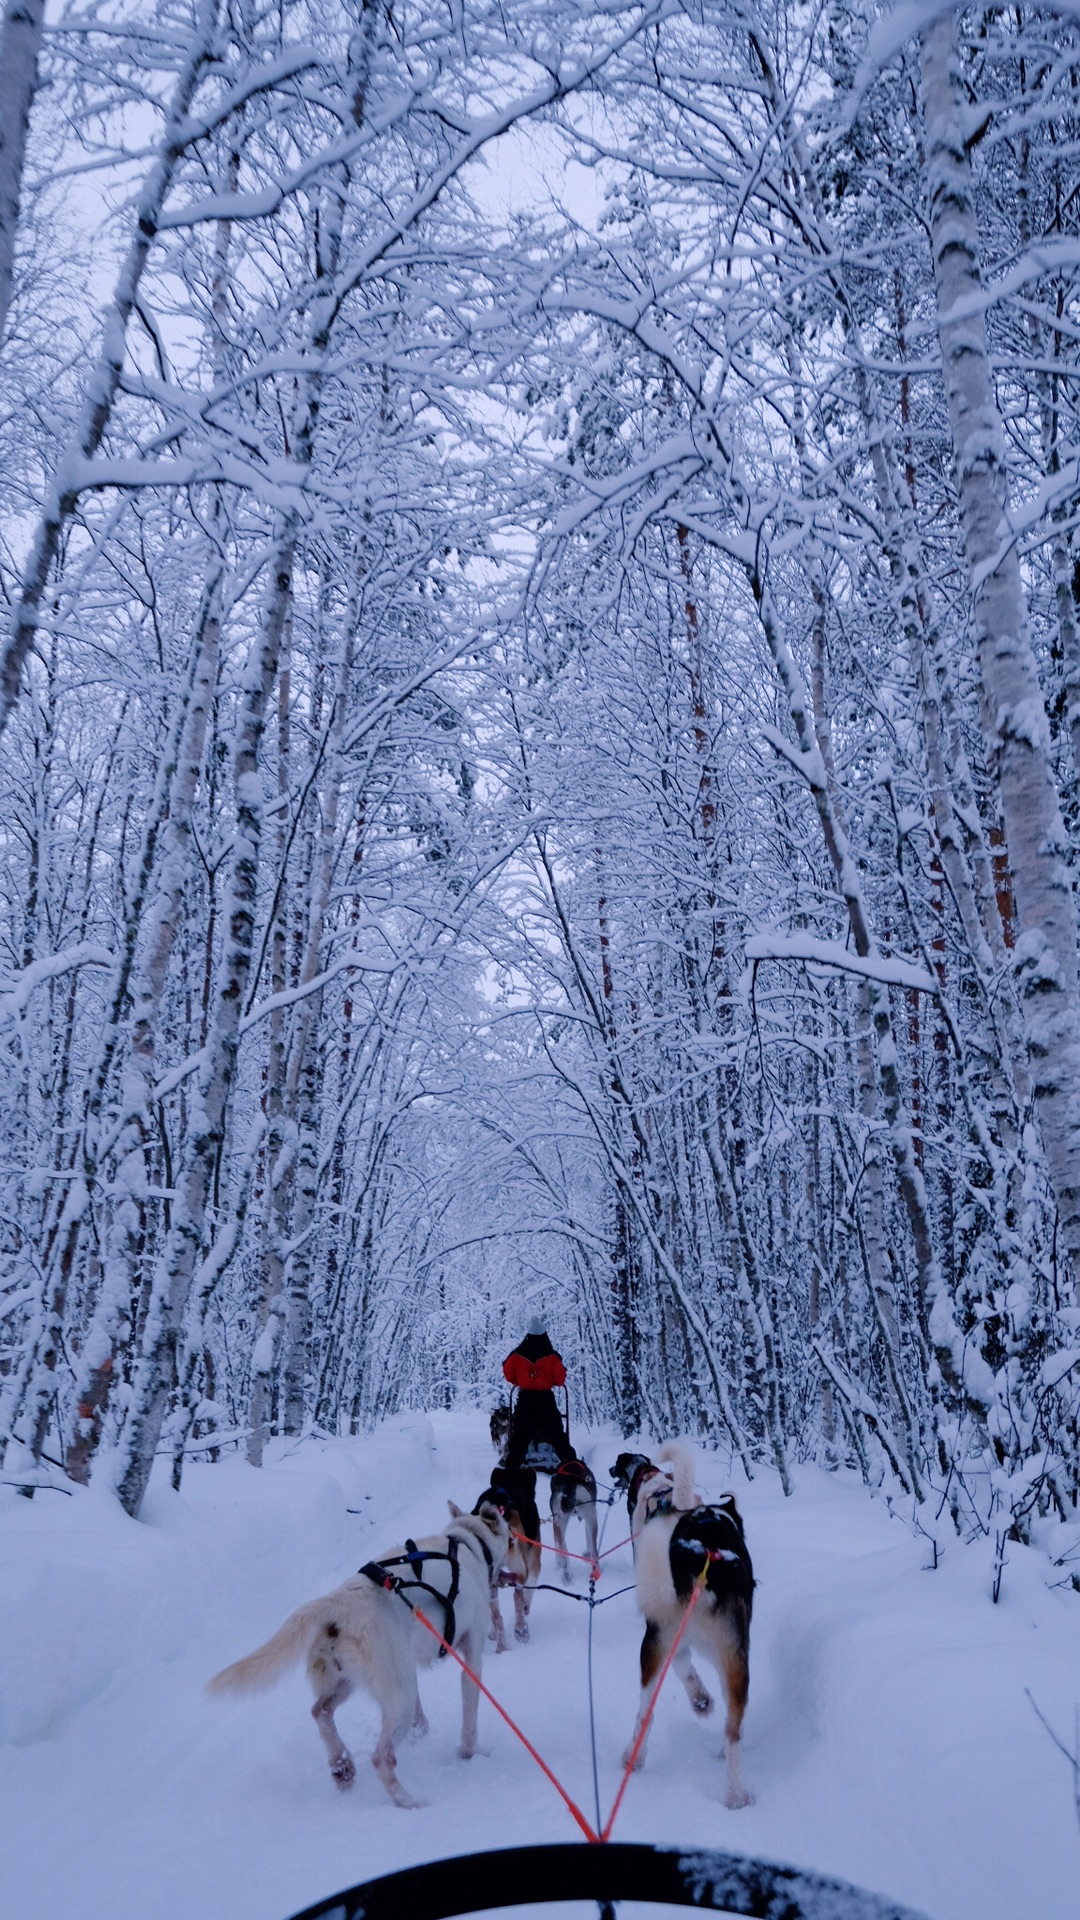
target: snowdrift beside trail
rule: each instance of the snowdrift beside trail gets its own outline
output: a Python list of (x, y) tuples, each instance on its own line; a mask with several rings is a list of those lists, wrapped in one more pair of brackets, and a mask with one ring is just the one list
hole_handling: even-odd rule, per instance
[[(431, 1804), (413, 1815), (391, 1808), (366, 1762), (378, 1726), (374, 1706), (358, 1695), (340, 1711), (341, 1730), (361, 1765), (351, 1793), (333, 1789), (299, 1672), (265, 1695), (226, 1704), (205, 1698), (205, 1680), (273, 1632), (292, 1609), (404, 1537), (441, 1525), (447, 1497), (472, 1505), (493, 1459), (482, 1415), (402, 1416), (362, 1439), (276, 1448), (262, 1472), (234, 1457), (188, 1468), (181, 1496), (156, 1483), (138, 1524), (94, 1490), (24, 1499), (0, 1489), (0, 1792), (16, 1842), (0, 1857), (0, 1905), (23, 1920), (47, 1920), (74, 1908), (87, 1920), (277, 1920), (337, 1888), (408, 1863), (488, 1847), (575, 1837), (564, 1807), (509, 1730), (481, 1705), (482, 1756), (465, 1766), (454, 1757), (461, 1697), (448, 1662), (422, 1680), (432, 1735), (399, 1754), (400, 1777)], [(1080, 1697), (1080, 1602), (1038, 1554), (1011, 1548), (1000, 1605), (990, 1605), (991, 1549), (949, 1545), (936, 1572), (927, 1571), (928, 1546), (852, 1479), (803, 1468), (787, 1502), (769, 1473), (736, 1486), (758, 1575), (745, 1765), (757, 1805), (738, 1814), (722, 1807), (721, 1716), (695, 1721), (677, 1684), (664, 1690), (645, 1772), (631, 1782), (615, 1837), (734, 1848), (815, 1868), (889, 1894), (942, 1920), (1074, 1920), (1080, 1851), (1068, 1769), (1035, 1716), (1024, 1689), (1066, 1738)], [(585, 1682), (586, 1606), (543, 1591), (533, 1605), (531, 1645), (485, 1659), (485, 1678), (585, 1810), (593, 1812)], [(635, 1712), (640, 1622), (629, 1594), (595, 1616), (595, 1661), (601, 1795), (606, 1814)], [(701, 1457), (698, 1480), (714, 1496), (732, 1482), (728, 1462)], [(613, 1592), (633, 1576), (628, 1547), (607, 1560), (601, 1591)], [(585, 1451), (602, 1478), (617, 1443), (600, 1435)], [(621, 1500), (606, 1519), (608, 1545), (627, 1532)]]

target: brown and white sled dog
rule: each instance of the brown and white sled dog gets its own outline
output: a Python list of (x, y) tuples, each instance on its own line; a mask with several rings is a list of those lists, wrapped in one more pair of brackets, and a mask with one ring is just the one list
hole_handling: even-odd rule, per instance
[[(673, 1441), (661, 1447), (657, 1460), (672, 1464), (671, 1490), (659, 1488), (655, 1479), (645, 1480), (634, 1516), (634, 1530), (638, 1533), (635, 1578), (638, 1602), (647, 1622), (640, 1655), (642, 1693), (637, 1723), (623, 1763), (628, 1764), (655, 1682), (687, 1612), (704, 1567), (705, 1584), (673, 1663), (696, 1713), (707, 1715), (715, 1704), (693, 1665), (693, 1651), (704, 1652), (722, 1679), (726, 1700), (726, 1806), (737, 1809), (752, 1802), (741, 1776), (741, 1733), (748, 1692), (749, 1635), (754, 1579), (740, 1515), (731, 1494), (714, 1504), (700, 1505), (695, 1497), (693, 1460), (687, 1450)], [(644, 1760), (644, 1742), (635, 1762), (639, 1768)]]
[[(615, 1489), (626, 1492), (628, 1521), (633, 1538), (635, 1512), (647, 1483), (655, 1483), (658, 1479), (670, 1491), (671, 1474), (640, 1452), (622, 1452), (608, 1472)], [(654, 1484), (649, 1484), (648, 1491), (654, 1495), (658, 1490)], [(636, 1538), (633, 1544), (636, 1559)]]
[[(335, 1726), (334, 1713), (359, 1684), (374, 1697), (383, 1717), (372, 1763), (390, 1798), (403, 1809), (419, 1806), (397, 1779), (396, 1746), (410, 1729), (428, 1731), (417, 1689), (417, 1668), (431, 1665), (441, 1652), (438, 1641), (412, 1614), (400, 1593), (377, 1583), (382, 1566), (479, 1675), (490, 1616), (491, 1593), (502, 1565), (516, 1553), (505, 1517), (496, 1507), (484, 1504), (477, 1515), (465, 1515), (450, 1502), (453, 1519), (445, 1532), (388, 1552), (330, 1594), (301, 1606), (267, 1643), (208, 1682), (211, 1692), (252, 1691), (270, 1685), (285, 1669), (304, 1657), (316, 1698), (312, 1713), (328, 1753), (331, 1774), (340, 1789), (351, 1786), (356, 1767)], [(462, 1728), (459, 1757), (469, 1759), (475, 1753), (479, 1692), (470, 1679), (462, 1673)]]

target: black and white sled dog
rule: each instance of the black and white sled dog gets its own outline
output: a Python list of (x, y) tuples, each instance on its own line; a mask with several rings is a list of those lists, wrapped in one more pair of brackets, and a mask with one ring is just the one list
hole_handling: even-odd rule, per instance
[(489, 1428), (492, 1444), (495, 1448), (500, 1464), (504, 1462), (509, 1445), (513, 1417), (510, 1405), (504, 1402), (496, 1406), (490, 1415)]
[(552, 1472), (550, 1484), (550, 1506), (556, 1547), (564, 1583), (570, 1584), (571, 1577), (566, 1548), (566, 1530), (569, 1519), (577, 1515), (585, 1526), (587, 1552), (595, 1566), (598, 1553), (597, 1489), (594, 1475), (583, 1460), (572, 1458), (560, 1463)]
[[(391, 1551), (370, 1563), (333, 1593), (300, 1606), (267, 1643), (208, 1682), (212, 1693), (251, 1691), (270, 1685), (287, 1667), (304, 1657), (316, 1698), (312, 1713), (327, 1750), (332, 1777), (342, 1790), (355, 1780), (355, 1764), (338, 1733), (333, 1714), (358, 1685), (368, 1690), (381, 1710), (382, 1724), (372, 1763), (385, 1789), (397, 1806), (410, 1809), (422, 1804), (409, 1795), (396, 1773), (396, 1746), (411, 1728), (422, 1734), (428, 1729), (417, 1691), (417, 1668), (431, 1665), (442, 1651), (437, 1640), (413, 1615), (409, 1606), (421, 1606), (427, 1617), (479, 1676), (494, 1584), (505, 1562), (513, 1564), (517, 1550), (504, 1514), (494, 1505), (483, 1503), (477, 1515), (464, 1514), (450, 1502), (452, 1520), (446, 1531)], [(471, 1680), (462, 1673), (462, 1728), (459, 1756), (466, 1760), (475, 1754), (479, 1693)]]
[[(643, 1480), (632, 1524), (639, 1535), (635, 1569), (636, 1596), (646, 1623), (640, 1654), (642, 1692), (638, 1720), (623, 1763), (628, 1765), (655, 1681), (677, 1635), (704, 1569), (704, 1588), (673, 1662), (695, 1712), (705, 1716), (715, 1704), (693, 1665), (693, 1651), (703, 1651), (721, 1676), (726, 1699), (726, 1806), (737, 1809), (751, 1803), (741, 1775), (741, 1733), (748, 1692), (749, 1637), (754, 1579), (741, 1519), (732, 1494), (713, 1504), (699, 1504), (695, 1495), (693, 1461), (687, 1449), (671, 1441), (659, 1450), (658, 1461), (672, 1465), (671, 1492), (665, 1494), (650, 1476)], [(634, 1764), (643, 1765), (644, 1741)]]
[(507, 1651), (507, 1644), (499, 1593), (501, 1587), (513, 1588), (515, 1616), (515, 1639), (523, 1644), (529, 1640), (528, 1618), (541, 1565), (540, 1522), (536, 1499), (536, 1471), (530, 1468), (509, 1469), (500, 1465), (492, 1470), (489, 1486), (480, 1496), (473, 1510), (477, 1514), (486, 1501), (503, 1512), (518, 1550), (513, 1566), (505, 1563), (491, 1592), (491, 1635), (495, 1640), (497, 1653)]

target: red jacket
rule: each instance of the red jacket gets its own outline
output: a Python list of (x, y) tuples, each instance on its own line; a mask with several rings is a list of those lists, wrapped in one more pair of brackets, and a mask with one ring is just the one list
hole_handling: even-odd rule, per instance
[(543, 1391), (564, 1385), (566, 1381), (566, 1371), (561, 1357), (554, 1352), (544, 1355), (535, 1361), (529, 1361), (521, 1352), (513, 1351), (503, 1363), (504, 1376), (513, 1387), (525, 1391)]

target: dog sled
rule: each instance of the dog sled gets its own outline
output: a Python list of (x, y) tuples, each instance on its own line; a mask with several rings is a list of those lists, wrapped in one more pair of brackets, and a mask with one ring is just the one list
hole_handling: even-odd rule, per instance
[[(542, 1438), (535, 1438), (530, 1441), (521, 1464), (547, 1476), (555, 1473), (560, 1465), (560, 1454), (552, 1443)], [(518, 1398), (518, 1390), (511, 1386), (508, 1400), (493, 1411), (491, 1428), (493, 1440), (503, 1451), (511, 1433), (515, 1405)], [(565, 1451), (572, 1452), (570, 1440), (569, 1389), (565, 1386), (555, 1390), (556, 1396), (561, 1395), (559, 1414)]]
[(490, 1912), (494, 1909), (556, 1901), (597, 1901), (601, 1914), (613, 1914), (612, 1902), (624, 1899), (743, 1916), (783, 1915), (784, 1920), (924, 1920), (910, 1908), (827, 1876), (750, 1857), (714, 1850), (609, 1842), (600, 1846), (577, 1843), (527, 1846), (456, 1857), (403, 1869), (340, 1892), (292, 1917), (297, 1920), (433, 1920)]

